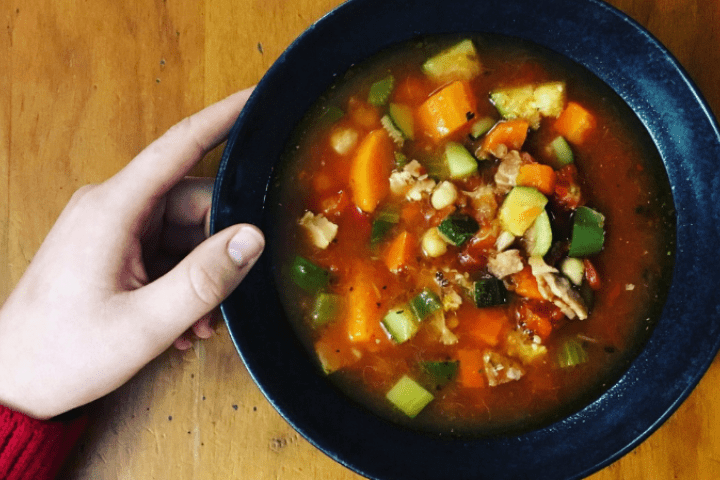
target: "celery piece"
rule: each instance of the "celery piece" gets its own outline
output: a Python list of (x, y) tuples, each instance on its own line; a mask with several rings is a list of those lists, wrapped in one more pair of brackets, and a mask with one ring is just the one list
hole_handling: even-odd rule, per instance
[(392, 404), (409, 417), (414, 418), (434, 399), (433, 395), (415, 381), (406, 375), (405, 375), (387, 392), (386, 397)]
[(369, 91), (368, 98), (369, 103), (375, 106), (381, 106), (386, 104), (394, 88), (394, 77), (391, 75), (388, 76), (372, 84)]
[(580, 342), (572, 338), (565, 341), (558, 352), (558, 363), (562, 369), (578, 365), (586, 362), (589, 360), (589, 356)]
[(379, 213), (372, 223), (370, 241), (371, 246), (377, 245), (385, 236), (392, 227), (399, 222), (399, 213), (389, 210), (384, 210)]
[(340, 295), (323, 292), (321, 292), (316, 295), (312, 311), (310, 316), (313, 328), (319, 328), (325, 325), (335, 319), (338, 313), (341, 299)]

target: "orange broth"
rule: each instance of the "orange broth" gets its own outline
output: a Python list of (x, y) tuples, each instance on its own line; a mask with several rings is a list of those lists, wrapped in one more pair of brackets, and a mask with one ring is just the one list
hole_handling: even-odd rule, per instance
[[(503, 278), (509, 291), (506, 305), (478, 308), (466, 291), (459, 288), (463, 303), (455, 310), (444, 311), (444, 322), (456, 340), (451, 345), (439, 340), (438, 327), (423, 319), (416, 335), (399, 345), (380, 324), (388, 310), (403, 305), (425, 288), (443, 295), (436, 272), (453, 268), (472, 280), (487, 274), (487, 259), (498, 233), (496, 221), (480, 221), (474, 239), (459, 247), (448, 244), (446, 253), (436, 258), (424, 254), (421, 238), (454, 211), (473, 213), (462, 193), (453, 205), (435, 210), (427, 197), (412, 202), (401, 195), (386, 194), (374, 212), (364, 212), (355, 205), (350, 180), (353, 153), (339, 154), (328, 139), (340, 128), (353, 129), (360, 143), (368, 132), (383, 128), (380, 122), (388, 107), (368, 104), (369, 85), (391, 73), (395, 82), (389, 101), (408, 105), (416, 114), (421, 103), (445, 84), (427, 78), (421, 67), (426, 59), (459, 41), (455, 38), (427, 38), (395, 48), (351, 69), (318, 102), (299, 129), (274, 183), (276, 195), (270, 202), (280, 220), (273, 248), (278, 273), (277, 280), (288, 316), (313, 357), (323, 356), (329, 379), (352, 398), (382, 416), (422, 430), (477, 434), (523, 430), (547, 423), (582, 408), (615, 382), (641, 349), (659, 315), (672, 271), (674, 240), (674, 213), (669, 185), (658, 154), (641, 124), (626, 105), (606, 86), (582, 68), (538, 47), (504, 37), (472, 36), (482, 71), (468, 82), (478, 103), (469, 123), (446, 139), (461, 143), (473, 154), (482, 140), (468, 137), (473, 120), (485, 117), (503, 121), (488, 92), (501, 87), (560, 81), (566, 86), (564, 103), (578, 102), (593, 115), (595, 125), (582, 144), (571, 145), (583, 202), (605, 215), (603, 250), (586, 258), (597, 273), (600, 284), (588, 289), (587, 269), (582, 286), (572, 288), (592, 297), (587, 320), (568, 319), (547, 300), (530, 301), (513, 292), (513, 276)], [(486, 375), (462, 377), (468, 352), (504, 351), (508, 333), (521, 329), (533, 342), (540, 338), (524, 314), (525, 305), (540, 305), (553, 328), (540, 339), (547, 353), (526, 363), (514, 358), (524, 371), (522, 378), (490, 387)], [(294, 284), (287, 268), (298, 254), (329, 272), (328, 290), (343, 299), (342, 308), (329, 323), (314, 329), (310, 317), (314, 297)], [(385, 398), (387, 393), (403, 374), (420, 382), (435, 398), (413, 419), (402, 413)], [(543, 116), (538, 129), (530, 129), (521, 149), (535, 163), (554, 164), (548, 145), (556, 135), (553, 116)], [(550, 196), (547, 210), (553, 222), (553, 246), (544, 258), (553, 266), (566, 254), (573, 213), (566, 211)], [(441, 155), (439, 142), (418, 130), (416, 121), (415, 137), (394, 148), (430, 171)], [(307, 211), (321, 214), (337, 226), (337, 233), (326, 249), (315, 246), (298, 222)], [(492, 183), (501, 158), (479, 159), (477, 173), (453, 182), (461, 193)], [(408, 232), (410, 256), (399, 271), (390, 271), (384, 258), (391, 242), (402, 231)], [(460, 361), (458, 371), (443, 385), (430, 381), (418, 365), (424, 361)], [(557, 363), (561, 345), (572, 337), (588, 355), (586, 361), (564, 368)], [(371, 230), (379, 212), (391, 205), (399, 218), (377, 244), (371, 246)], [(364, 318), (363, 337), (353, 337), (353, 314), (360, 311)], [(462, 257), (474, 241), (472, 262)], [(516, 239), (515, 248), (522, 250), (522, 241)], [(330, 115), (339, 107), (343, 116)], [(494, 227), (491, 237), (481, 238)], [(504, 196), (496, 195), (499, 206)], [(481, 329), (478, 322), (490, 322)]]

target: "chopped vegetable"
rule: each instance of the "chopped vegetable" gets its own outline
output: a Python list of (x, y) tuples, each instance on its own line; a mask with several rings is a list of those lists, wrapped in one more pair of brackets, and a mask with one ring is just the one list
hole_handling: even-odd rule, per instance
[(327, 324), (337, 318), (342, 300), (341, 295), (323, 292), (319, 292), (316, 296), (313, 308), (310, 317), (314, 328), (318, 328)]
[(475, 219), (467, 215), (455, 213), (450, 215), (443, 220), (437, 228), (439, 232), (448, 243), (459, 247), (476, 234), (479, 229), (479, 224)]
[(519, 272), (513, 274), (512, 281), (515, 288), (514, 292), (520, 296), (531, 299), (544, 300), (544, 297), (539, 289), (537, 279), (533, 274), (530, 266), (526, 266)]
[(504, 307), (488, 307), (474, 310), (472, 314), (472, 324), (470, 327), (470, 335), (476, 339), (490, 346), (495, 346), (499, 344), (502, 334), (510, 324), (505, 308)]
[(348, 338), (354, 343), (371, 341), (378, 326), (382, 313), (379, 309), (378, 303), (381, 299), (379, 294), (373, 283), (372, 270), (360, 269), (354, 275), (351, 284), (352, 286), (346, 296), (345, 318)]
[(423, 71), (431, 78), (438, 81), (457, 80), (469, 80), (478, 75), (481, 71), (481, 64), (472, 40), (466, 39), (434, 56), (427, 60), (423, 65)]
[(318, 117), (318, 122), (330, 124), (334, 123), (341, 119), (346, 113), (339, 107), (334, 105), (329, 105), (322, 109)]
[(401, 216), (397, 212), (385, 209), (378, 213), (372, 224), (371, 231), (370, 242), (371, 246), (374, 246), (384, 239), (385, 236), (390, 229), (399, 222)]
[(561, 136), (557, 136), (550, 144), (551, 151), (554, 155), (555, 163), (555, 168), (560, 168), (574, 162), (574, 155), (572, 149), (566, 140)]
[(574, 285), (579, 286), (581, 285), (584, 277), (585, 270), (584, 265), (582, 260), (577, 258), (571, 257), (566, 257), (561, 264), (560, 270)]
[(481, 157), (484, 158), (489, 154), (495, 152), (499, 145), (504, 145), (510, 150), (519, 150), (525, 142), (529, 126), (529, 122), (524, 119), (514, 119), (500, 122), (499, 122), (486, 134), (480, 147)]
[(461, 385), (468, 388), (480, 388), (485, 386), (483, 357), (481, 350), (471, 349), (461, 349), (456, 353), (459, 364), (459, 373), (458, 378)]
[(395, 81), (393, 75), (388, 75), (388, 76), (372, 84), (369, 91), (368, 98), (368, 103), (375, 106), (381, 106), (386, 104), (389, 99), (393, 89)]
[(327, 287), (329, 280), (329, 272), (307, 259), (298, 255), (294, 259), (293, 263), (290, 268), (290, 276), (294, 283), (304, 290), (309, 293), (314, 294)]
[(417, 110), (417, 119), (420, 127), (429, 137), (437, 141), (445, 138), (454, 133), (466, 125), (476, 115), (476, 100), (470, 85), (463, 81), (455, 81), (444, 87), (426, 100)]
[(494, 89), (490, 95), (491, 100), (501, 115), (507, 119), (521, 118), (527, 120), (533, 129), (539, 128), (541, 116), (557, 117), (561, 114), (565, 99), (565, 84), (561, 82), (550, 82), (535, 86), (529, 84), (516, 87)]
[(455, 142), (448, 142), (445, 147), (445, 153), (444, 155), (445, 165), (451, 179), (456, 180), (466, 178), (476, 172), (478, 168), (477, 161), (465, 147)]
[(580, 342), (574, 338), (570, 338), (565, 341), (558, 352), (558, 363), (561, 368), (566, 368), (578, 365), (586, 362), (590, 359), (588, 354)]
[(535, 221), (538, 216), (543, 212), (548, 200), (544, 195), (535, 188), (522, 186), (516, 186), (509, 192), (499, 210), (498, 217), (504, 229), (516, 236), (522, 236), (525, 232)]
[(425, 361), (420, 364), (421, 369), (430, 376), (432, 383), (439, 387), (444, 385), (456, 377), (458, 370), (459, 361)]
[(503, 281), (493, 276), (487, 276), (474, 283), (474, 290), (473, 294), (475, 305), (480, 308), (501, 305), (508, 302), (507, 290), (504, 285)]
[(437, 294), (428, 289), (425, 289), (410, 300), (409, 303), (410, 308), (418, 320), (423, 320), (438, 310), (442, 309), (443, 305)]
[(577, 170), (574, 164), (568, 164), (561, 168), (556, 173), (556, 183), (554, 197), (558, 205), (569, 210), (573, 210), (583, 203), (582, 193), (577, 178)]
[(389, 178), (394, 162), (393, 147), (389, 136), (385, 130), (377, 129), (368, 133), (357, 148), (351, 165), (350, 180), (353, 201), (360, 209), (368, 213), (372, 213), (380, 202), (389, 192)]
[(391, 272), (398, 272), (407, 266), (415, 257), (417, 241), (416, 236), (407, 231), (403, 231), (393, 239), (385, 252), (384, 259), (386, 265)]
[(573, 222), (572, 235), (570, 246), (569, 255), (573, 257), (581, 257), (593, 255), (601, 251), (604, 243), (604, 227), (605, 217), (600, 213), (588, 207), (582, 206), (575, 211)]
[(405, 374), (393, 387), (390, 391), (387, 392), (386, 397), (392, 404), (409, 417), (414, 418), (434, 399), (433, 395)]
[(593, 264), (589, 259), (585, 258), (583, 261), (585, 277), (587, 283), (591, 289), (595, 291), (601, 289), (601, 283), (599, 275), (596, 268)]
[(419, 324), (415, 315), (409, 307), (406, 305), (390, 309), (382, 320), (382, 324), (389, 335), (394, 342), (400, 344), (405, 342), (414, 336), (417, 332), (419, 328)]
[(546, 255), (550, 248), (552, 243), (552, 229), (549, 216), (546, 210), (543, 210), (537, 217), (531, 227), (525, 233), (524, 237), (527, 251), (530, 256), (542, 256)]
[(491, 117), (484, 117), (472, 123), (470, 135), (473, 139), (477, 139), (486, 133), (495, 125), (496, 121)]
[(413, 140), (415, 136), (414, 133), (414, 124), (413, 109), (406, 105), (395, 103), (390, 103), (388, 110), (389, 117), (394, 125), (401, 133), (405, 139)]
[(555, 123), (554, 127), (558, 133), (564, 137), (567, 141), (578, 145), (583, 143), (590, 132), (594, 129), (595, 123), (594, 116), (587, 110), (579, 104), (575, 102), (568, 102), (567, 106)]
[(555, 192), (556, 174), (552, 167), (543, 164), (535, 163), (521, 165), (516, 180), (517, 185), (533, 187), (546, 195), (551, 195)]

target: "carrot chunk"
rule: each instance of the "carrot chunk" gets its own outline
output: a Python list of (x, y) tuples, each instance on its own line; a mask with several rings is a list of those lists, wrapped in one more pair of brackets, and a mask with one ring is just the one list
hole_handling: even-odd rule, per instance
[(516, 273), (511, 276), (512, 281), (515, 286), (515, 293), (523, 297), (540, 300), (545, 300), (539, 290), (537, 280), (533, 274), (529, 265), (526, 265), (521, 271)]
[(543, 164), (535, 163), (529, 163), (521, 166), (518, 174), (516, 178), (516, 184), (519, 185), (533, 187), (546, 195), (551, 195), (555, 192), (556, 174), (552, 167)]
[(446, 86), (429, 97), (417, 110), (417, 119), (422, 130), (431, 138), (437, 141), (445, 138), (462, 128), (475, 116), (477, 105), (476, 99), (469, 84), (463, 81), (456, 81)]
[(488, 153), (494, 152), (498, 146), (502, 144), (511, 150), (519, 150), (525, 142), (530, 124), (526, 119), (518, 118), (497, 123), (485, 136), (481, 145), (481, 153)]
[(354, 203), (363, 211), (369, 213), (373, 212), (379, 203), (389, 193), (389, 178), (394, 160), (392, 140), (384, 129), (378, 129), (370, 132), (364, 137), (356, 152), (351, 165), (350, 176), (350, 184)]
[(554, 127), (565, 139), (574, 144), (582, 144), (590, 132), (595, 126), (595, 118), (590, 112), (576, 102), (569, 102), (567, 106), (555, 122)]
[(480, 350), (463, 349), (457, 351), (456, 355), (459, 362), (458, 379), (461, 385), (468, 388), (480, 388), (485, 386), (484, 372), (482, 354)]
[(407, 266), (415, 255), (417, 241), (414, 235), (407, 231), (403, 231), (396, 237), (392, 241), (385, 253), (384, 258), (385, 263), (389, 270), (393, 272), (398, 272)]
[(509, 324), (508, 318), (504, 307), (490, 307), (479, 309), (475, 311), (474, 319), (474, 323), (471, 327), (470, 333), (473, 337), (490, 346), (495, 346), (499, 344), (501, 335)]

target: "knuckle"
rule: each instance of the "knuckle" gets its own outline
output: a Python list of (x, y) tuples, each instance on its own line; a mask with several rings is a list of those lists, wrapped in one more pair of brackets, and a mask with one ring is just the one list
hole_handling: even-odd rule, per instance
[(191, 287), (196, 297), (208, 307), (208, 309), (213, 308), (224, 298), (224, 288), (222, 282), (202, 265), (196, 264), (191, 264), (188, 270)]

